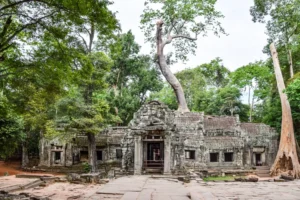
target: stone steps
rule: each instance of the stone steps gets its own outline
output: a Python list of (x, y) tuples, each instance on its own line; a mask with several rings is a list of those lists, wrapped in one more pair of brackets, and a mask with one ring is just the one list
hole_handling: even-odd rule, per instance
[(162, 174), (163, 170), (164, 169), (158, 168), (148, 168), (144, 170), (146, 171), (145, 172), (148, 174), (152, 174), (153, 173), (158, 174), (156, 173), (161, 174)]
[(270, 167), (268, 166), (258, 166), (256, 167), (256, 171), (255, 171), (257, 176), (265, 178), (270, 177), (271, 177), (270, 174)]

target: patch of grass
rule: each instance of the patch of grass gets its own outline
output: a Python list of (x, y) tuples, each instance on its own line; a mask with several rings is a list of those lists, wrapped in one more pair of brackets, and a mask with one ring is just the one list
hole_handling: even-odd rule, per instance
[(235, 177), (236, 178), (243, 178), (243, 176), (234, 176), (236, 177), (230, 176), (210, 176), (212, 177), (207, 177), (202, 179), (206, 182), (213, 181), (233, 181)]

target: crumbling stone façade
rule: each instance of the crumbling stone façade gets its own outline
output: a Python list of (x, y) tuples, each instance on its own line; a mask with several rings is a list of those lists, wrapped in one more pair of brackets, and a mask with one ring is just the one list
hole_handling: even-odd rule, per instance
[[(180, 113), (171, 110), (165, 105), (157, 101), (152, 101), (144, 105), (134, 114), (134, 117), (127, 127), (112, 127), (97, 135), (97, 155), (99, 164), (110, 162), (115, 162), (126, 171), (132, 171), (136, 174), (141, 174), (147, 172), (162, 172), (166, 174), (187, 169), (205, 170), (208, 169), (246, 169), (256, 165), (271, 165), (276, 156), (278, 135), (273, 128), (264, 124), (246, 123), (240, 123), (238, 114), (234, 117), (226, 116), (207, 116), (202, 113)], [(81, 136), (77, 136), (68, 141), (62, 142), (57, 139), (49, 140), (42, 138), (40, 145), (40, 166), (69, 166), (86, 161), (88, 153), (86, 136)]]

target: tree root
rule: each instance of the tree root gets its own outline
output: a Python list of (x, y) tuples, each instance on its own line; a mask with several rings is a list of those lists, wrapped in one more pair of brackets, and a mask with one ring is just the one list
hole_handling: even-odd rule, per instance
[(285, 175), (294, 177), (295, 178), (300, 178), (300, 167), (299, 163), (297, 159), (293, 161), (292, 158), (293, 157), (288, 156), (288, 158), (284, 152), (283, 155), (278, 157), (278, 155), (271, 169), (271, 173), (270, 171), (271, 176)]

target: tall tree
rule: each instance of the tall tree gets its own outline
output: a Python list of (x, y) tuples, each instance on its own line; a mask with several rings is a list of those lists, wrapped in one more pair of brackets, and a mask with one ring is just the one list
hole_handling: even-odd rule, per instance
[(287, 96), (283, 91), (285, 89), (285, 85), (280, 67), (278, 56), (274, 43), (273, 42), (270, 46), (274, 67), (277, 83), (277, 85), (281, 101), (282, 111), (282, 115), (281, 134), (280, 143), (276, 158), (273, 165), (271, 169), (271, 175), (277, 175), (284, 172), (287, 172), (292, 175), (296, 178), (300, 178), (300, 165), (298, 159), (296, 147), (292, 115), (290, 105)]
[[(90, 102), (93, 94), (89, 87), (93, 87), (93, 84), (105, 86), (104, 76), (106, 76), (110, 65), (106, 62), (104, 54), (99, 52), (99, 48), (94, 51), (96, 37), (103, 38), (109, 36), (118, 28), (118, 23), (114, 14), (107, 7), (112, 3), (108, 1), (81, 0), (77, 1), (63, 0), (38, 1), (34, 0), (18, 1), (15, 0), (11, 1), (4, 0), (1, 4), (0, 11), (0, 61), (0, 79), (6, 96), (13, 102), (13, 106), (20, 116), (24, 117), (25, 121), (25, 131), (29, 133), (34, 132), (36, 137), (40, 135), (36, 133), (41, 133), (45, 132), (47, 121), (54, 119), (47, 114), (51, 108), (62, 95), (67, 93), (68, 88), (73, 84), (78, 84), (85, 88), (85, 92), (86, 102)], [(95, 77), (100, 78), (95, 82), (89, 83), (87, 79)], [(98, 72), (93, 66), (99, 67)]]
[(155, 29), (154, 21), (156, 21), (156, 49), (157, 63), (162, 73), (175, 92), (178, 104), (178, 111), (181, 112), (190, 112), (189, 111), (181, 84), (168, 67), (168, 60), (164, 51), (166, 45), (172, 43), (176, 51), (175, 57), (185, 61), (189, 52), (194, 52), (196, 47), (196, 40), (199, 35), (205, 36), (209, 30), (213, 30), (214, 34), (224, 33), (224, 31), (217, 20), (223, 16), (219, 12), (215, 10), (215, 6), (216, 0), (201, 1), (187, 0), (146, 0), (145, 5), (146, 7), (141, 20), (142, 28), (145, 32), (145, 35), (148, 41), (153, 41), (153, 36), (152, 34)]
[(295, 56), (293, 45), (299, 42), (299, 38), (300, 28), (299, 29), (300, 21), (300, 10), (299, 12), (300, 0), (254, 0), (254, 6), (251, 7), (250, 11), (254, 22), (261, 22), (266, 23), (267, 33), (269, 37), (269, 41), (276, 42), (280, 48), (280, 46), (284, 47), (285, 55), (288, 59), (290, 77), (293, 77), (294, 73), (293, 58), (293, 53)]

